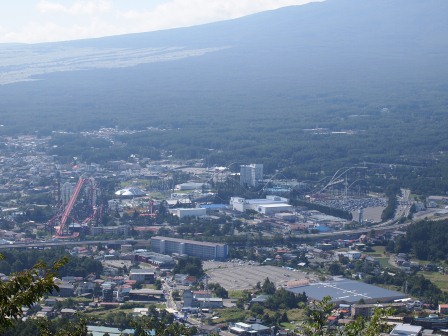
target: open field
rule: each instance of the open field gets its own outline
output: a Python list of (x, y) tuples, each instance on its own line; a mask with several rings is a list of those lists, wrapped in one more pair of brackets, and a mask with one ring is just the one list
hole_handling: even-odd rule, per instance
[(229, 290), (228, 292), (229, 298), (236, 299), (243, 298), (244, 296), (244, 291), (240, 290)]
[(442, 274), (438, 272), (421, 272), (421, 273), (424, 277), (428, 279), (436, 285), (443, 291), (448, 293), (448, 275), (446, 274)]
[(251, 316), (251, 312), (234, 307), (230, 308), (218, 309), (213, 310), (219, 314), (219, 319), (215, 319), (215, 323), (230, 322), (238, 322), (243, 321), (247, 318)]
[(384, 268), (397, 268), (389, 262), (390, 258), (388, 257), (384, 257), (382, 258), (374, 258), (379, 261), (381, 267)]
[(396, 266), (395, 266), (389, 262), (390, 258), (391, 257), (387, 255), (385, 251), (385, 246), (374, 246), (372, 252), (362, 252), (365, 254), (377, 260), (382, 268), (396, 268)]
[(305, 316), (305, 310), (303, 309), (291, 309), (287, 311), (288, 320), (291, 321), (295, 321), (295, 322), (304, 320)]
[(380, 256), (384, 256), (385, 250), (385, 246), (374, 246), (373, 249), (375, 251), (370, 253), (376, 254)]

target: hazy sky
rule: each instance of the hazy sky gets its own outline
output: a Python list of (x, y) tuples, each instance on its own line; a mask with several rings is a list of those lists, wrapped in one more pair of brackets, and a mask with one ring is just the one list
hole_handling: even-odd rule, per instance
[(76, 39), (156, 30), (170, 28), (187, 26), (234, 18), (266, 10), (292, 5), (298, 5), (311, 2), (314, 0), (58, 0), (1, 0), (0, 5), (0, 43), (11, 42), (21, 42), (30, 43)]

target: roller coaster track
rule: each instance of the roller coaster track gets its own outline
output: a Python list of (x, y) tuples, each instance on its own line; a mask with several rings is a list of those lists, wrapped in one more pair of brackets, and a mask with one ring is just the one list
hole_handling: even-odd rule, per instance
[(80, 177), (75, 187), (72, 195), (62, 215), (60, 224), (58, 230), (57, 228), (56, 236), (62, 236), (65, 225), (69, 216), (78, 197), (79, 193), (87, 179)]

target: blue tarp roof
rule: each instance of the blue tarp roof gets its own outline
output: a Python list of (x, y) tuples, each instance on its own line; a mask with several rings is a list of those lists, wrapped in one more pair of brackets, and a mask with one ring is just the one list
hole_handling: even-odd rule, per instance
[(224, 204), (203, 204), (198, 207), (211, 210), (217, 210), (222, 209), (228, 207), (228, 205)]

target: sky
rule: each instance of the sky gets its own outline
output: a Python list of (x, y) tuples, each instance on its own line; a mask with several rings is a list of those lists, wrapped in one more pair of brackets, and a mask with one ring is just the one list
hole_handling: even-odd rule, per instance
[(240, 17), (259, 12), (294, 5), (300, 5), (319, 0), (58, 0), (2, 0), (0, 4), (0, 43), (36, 43), (79, 39), (150, 31), (180, 27), (184, 27)]

